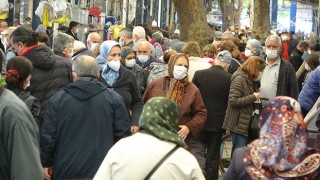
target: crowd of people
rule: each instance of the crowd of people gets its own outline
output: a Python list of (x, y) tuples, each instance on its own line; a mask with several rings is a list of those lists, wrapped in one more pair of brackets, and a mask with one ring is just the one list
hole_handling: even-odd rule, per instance
[[(303, 119), (313, 107), (320, 96), (319, 38), (315, 37), (300, 39), (289, 33), (271, 34), (267, 37), (261, 38), (250, 31), (231, 27), (224, 32), (215, 31), (212, 43), (202, 47), (195, 41), (183, 42), (178, 29), (171, 33), (155, 28), (150, 30), (145, 25), (122, 29), (117, 40), (104, 40), (92, 24), (81, 42), (77, 36), (79, 23), (72, 21), (68, 27), (60, 26), (51, 47), (50, 36), (43, 32), (37, 32), (26, 26), (8, 27), (7, 22), (0, 19), (1, 45), (0, 56), (5, 84), (0, 86), (0, 160), (4, 160), (0, 168), (0, 179), (173, 179), (218, 179), (222, 139), (224, 133), (231, 136), (233, 146), (231, 164), (222, 179), (320, 179), (320, 132), (317, 139), (311, 142)], [(259, 122), (260, 136), (252, 134), (254, 112), (260, 115)], [(314, 122), (320, 129), (320, 116)], [(257, 113), (254, 104), (259, 104), (260, 109)]]

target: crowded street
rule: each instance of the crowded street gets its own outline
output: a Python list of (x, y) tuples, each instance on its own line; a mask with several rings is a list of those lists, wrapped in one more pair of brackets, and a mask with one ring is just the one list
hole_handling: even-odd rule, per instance
[(0, 180), (107, 180), (139, 180), (148, 179), (171, 180), (255, 180), (290, 179), (320, 180), (320, 47), (318, 6), (320, 1), (291, 1), (239, 0), (171, 0), (129, 0), (54, 0), (16, 1), (0, 0)]

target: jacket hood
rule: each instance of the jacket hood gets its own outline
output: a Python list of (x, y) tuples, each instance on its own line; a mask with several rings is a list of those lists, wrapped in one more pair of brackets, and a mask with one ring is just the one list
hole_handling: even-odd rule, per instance
[(25, 53), (25, 57), (26, 57), (32, 62), (33, 66), (42, 69), (46, 69), (46, 70), (50, 69), (54, 66), (56, 59), (53, 57), (55, 56), (52, 50), (48, 47), (44, 45), (41, 45), (36, 47), (26, 54)]
[(67, 93), (81, 101), (84, 101), (89, 99), (99, 94), (106, 89), (107, 89), (105, 85), (97, 80), (92, 78), (87, 77), (78, 80), (72, 83), (67, 85), (64, 89)]

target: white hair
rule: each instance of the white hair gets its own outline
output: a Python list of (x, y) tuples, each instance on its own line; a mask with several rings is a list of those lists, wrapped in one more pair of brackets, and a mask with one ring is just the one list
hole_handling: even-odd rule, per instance
[(251, 44), (252, 47), (258, 51), (261, 51), (262, 49), (261, 43), (256, 39), (251, 39), (247, 41), (247, 44)]
[(144, 28), (141, 26), (136, 26), (133, 30), (132, 36), (133, 34), (133, 36), (136, 35), (140, 38), (145, 38), (146, 33)]
[(99, 33), (95, 32), (92, 32), (88, 35), (87, 39), (87, 43), (91, 40), (92, 36), (96, 36), (95, 35), (100, 37), (101, 38)]
[(282, 46), (281, 38), (279, 36), (275, 35), (271, 35), (267, 37), (266, 41), (270, 40), (271, 41), (277, 41), (279, 45), (280, 49)]
[(73, 51), (78, 51), (87, 47), (85, 45), (83, 42), (75, 40), (73, 44), (74, 45), (73, 49), (75, 50)]

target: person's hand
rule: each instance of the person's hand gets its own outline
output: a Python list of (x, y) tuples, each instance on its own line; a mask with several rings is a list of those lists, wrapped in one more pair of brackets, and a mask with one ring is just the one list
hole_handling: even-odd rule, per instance
[(184, 141), (185, 139), (189, 133), (190, 131), (187, 126), (183, 125), (181, 125), (179, 126), (180, 130), (179, 129), (178, 134)]
[(134, 134), (139, 131), (139, 127), (137, 126), (131, 126), (131, 133)]
[(260, 99), (260, 92), (255, 92), (253, 93), (257, 100)]
[(43, 169), (45, 176), (45, 180), (51, 180), (52, 171), (52, 167), (47, 167), (43, 168)]

